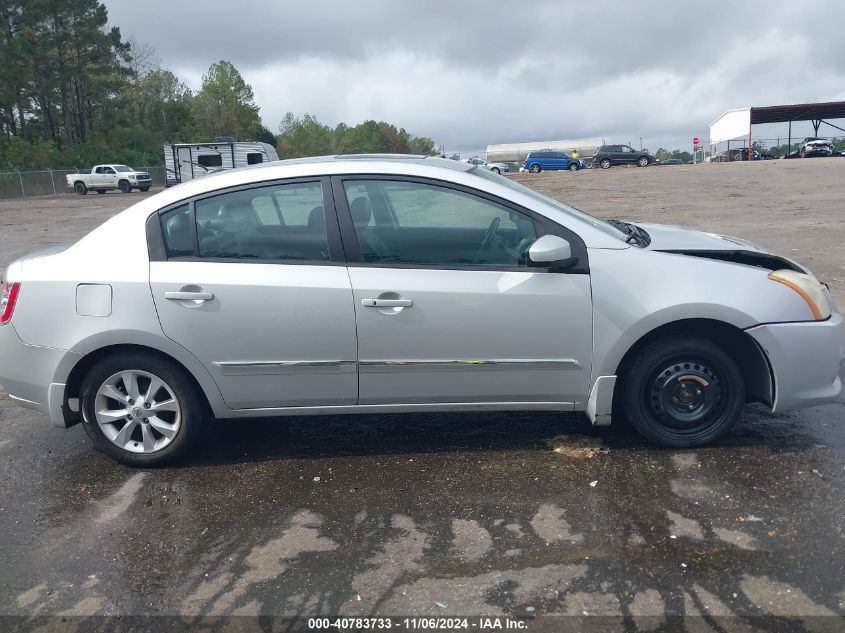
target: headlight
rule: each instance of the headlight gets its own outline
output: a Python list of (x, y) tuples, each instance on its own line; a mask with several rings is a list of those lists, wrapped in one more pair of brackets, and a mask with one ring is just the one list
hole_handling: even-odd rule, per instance
[(781, 269), (768, 274), (769, 279), (785, 285), (799, 294), (808, 305), (815, 320), (824, 320), (831, 316), (831, 309), (821, 283), (812, 276), (787, 269)]

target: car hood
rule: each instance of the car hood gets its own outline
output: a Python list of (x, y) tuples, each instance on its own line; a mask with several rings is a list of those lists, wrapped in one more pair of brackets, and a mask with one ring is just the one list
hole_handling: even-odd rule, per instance
[(689, 250), (718, 251), (727, 251), (744, 250), (765, 253), (769, 252), (762, 247), (742, 239), (713, 233), (709, 233), (677, 226), (641, 223), (634, 223), (646, 231), (652, 239), (648, 247), (650, 250), (667, 251), (685, 251)]
[(650, 250), (692, 256), (745, 265), (750, 265), (771, 270), (789, 269), (799, 272), (813, 274), (796, 262), (772, 253), (761, 246), (739, 238), (668, 225), (634, 223), (649, 234), (651, 241), (645, 249)]
[(809, 141), (805, 143), (805, 145), (816, 146), (833, 146), (832, 141), (828, 140), (816, 140), (812, 141)]

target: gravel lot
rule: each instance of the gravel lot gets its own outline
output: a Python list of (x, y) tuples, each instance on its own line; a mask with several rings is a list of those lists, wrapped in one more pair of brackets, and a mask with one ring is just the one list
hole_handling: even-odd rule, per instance
[[(180, 467), (146, 471), (130, 470), (93, 451), (80, 427), (64, 431), (50, 427), (44, 416), (19, 408), (0, 392), (0, 615), (21, 616), (13, 624), (31, 630), (45, 623), (31, 616), (124, 615), (481, 615), (508, 614), (528, 618), (529, 630), (563, 631), (588, 615), (601, 631), (670, 628), (676, 615), (696, 616), (685, 623), (688, 629), (837, 630), (845, 603), (845, 400), (807, 411), (772, 416), (750, 406), (735, 431), (713, 447), (680, 451), (653, 448), (626, 428), (591, 429), (581, 416), (538, 413), (329, 417), (217, 423), (192, 461)], [(596, 215), (686, 225), (751, 239), (812, 267), (845, 306), (845, 235), (842, 199), (845, 159), (808, 160), (515, 175), (516, 179)], [(0, 201), (0, 263), (46, 244), (74, 240), (145, 194), (110, 194)], [(766, 615), (796, 617), (788, 626), (759, 619)]]

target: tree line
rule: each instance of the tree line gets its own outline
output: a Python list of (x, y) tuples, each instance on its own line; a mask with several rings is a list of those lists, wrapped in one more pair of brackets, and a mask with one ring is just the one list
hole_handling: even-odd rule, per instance
[(152, 48), (123, 37), (118, 27), (109, 27), (107, 8), (98, 0), (0, 0), (0, 170), (81, 167), (107, 161), (141, 165), (155, 165), (163, 163), (163, 143), (212, 141), (216, 136), (231, 136), (239, 140), (257, 140), (273, 144), (282, 158), (337, 153), (388, 152), (435, 154), (435, 144), (431, 139), (416, 137), (388, 122), (366, 121), (353, 127), (342, 123), (333, 128), (320, 123), (313, 115), (286, 114), (276, 135), (262, 124), (252, 89), (232, 63), (223, 59), (211, 65), (198, 91), (191, 90), (180, 78), (157, 62)]

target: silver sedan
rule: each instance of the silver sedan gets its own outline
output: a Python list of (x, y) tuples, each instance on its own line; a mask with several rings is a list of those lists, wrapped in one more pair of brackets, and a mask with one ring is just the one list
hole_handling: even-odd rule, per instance
[(123, 463), (141, 466), (167, 463), (187, 454), (202, 427), (216, 418), (425, 411), (535, 410), (581, 411), (597, 426), (625, 416), (651, 442), (676, 447), (702, 445), (726, 433), (750, 400), (781, 411), (831, 402), (841, 390), (839, 375), (845, 353), (843, 322), (826, 287), (801, 265), (738, 239), (666, 226), (599, 220), (489, 171), (457, 161), (407, 156), (357, 156), (294, 160), (226, 172), (169, 189), (129, 207), (74, 244), (22, 257), (8, 267), (0, 310), (0, 382), (17, 403), (43, 411), (58, 428), (81, 424), (97, 447)]

